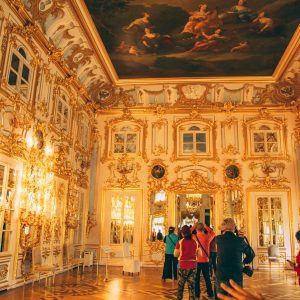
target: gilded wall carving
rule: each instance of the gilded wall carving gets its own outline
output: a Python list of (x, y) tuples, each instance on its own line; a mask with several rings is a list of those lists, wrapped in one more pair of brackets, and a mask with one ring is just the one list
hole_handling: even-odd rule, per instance
[(285, 162), (273, 161), (272, 157), (266, 157), (260, 162), (252, 162), (249, 164), (249, 168), (252, 172), (252, 176), (249, 181), (254, 184), (256, 189), (284, 188), (289, 187), (286, 185), (290, 182), (283, 174), (286, 167)]

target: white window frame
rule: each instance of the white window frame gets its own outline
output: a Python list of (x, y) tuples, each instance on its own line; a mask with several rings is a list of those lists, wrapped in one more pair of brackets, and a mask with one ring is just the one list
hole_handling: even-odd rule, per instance
[[(133, 130), (132, 126), (124, 126), (118, 130), (113, 132), (112, 135), (112, 153), (115, 155), (120, 155), (124, 154), (133, 155), (137, 155), (139, 151), (139, 132)], [(115, 136), (118, 134), (123, 134), (124, 136), (124, 141), (123, 143), (119, 143), (115, 142)], [(131, 134), (135, 134), (136, 136), (136, 142), (134, 143), (128, 143), (128, 135)], [(124, 147), (123, 152), (115, 152), (115, 145), (117, 145), (118, 144), (123, 145)], [(135, 145), (136, 151), (134, 152), (127, 152), (127, 145)], [(125, 128), (129, 128), (131, 130), (121, 130)]]
[[(208, 153), (208, 136), (207, 131), (201, 130), (201, 127), (203, 126), (195, 125), (188, 126), (188, 130), (182, 130), (180, 133), (180, 154), (183, 155), (207, 155)], [(192, 134), (193, 138), (192, 142), (190, 143), (188, 143), (193, 145), (193, 150), (190, 152), (184, 152), (184, 144), (188, 144), (184, 142), (184, 135), (187, 134)], [(206, 150), (205, 152), (197, 152), (197, 144), (205, 144)], [(197, 136), (197, 134), (205, 134), (205, 142), (197, 142), (196, 138)], [(192, 130), (193, 127), (196, 127), (200, 130)]]
[[(132, 240), (130, 243), (132, 246), (135, 242), (134, 231), (135, 231), (134, 227), (136, 219), (136, 205), (137, 199), (135, 196), (129, 195), (125, 195), (119, 196), (121, 195), (115, 195), (117, 196), (112, 196), (110, 203), (111, 207), (110, 214), (110, 226), (109, 237), (109, 241), (111, 245), (122, 245), (125, 243), (124, 240), (124, 235), (126, 231), (125, 228), (126, 224), (125, 223), (125, 212), (126, 206), (125, 208), (126, 197), (128, 198), (132, 198), (135, 200), (133, 201), (131, 200), (133, 204), (132, 212), (133, 214), (132, 236)], [(112, 219), (112, 215), (111, 214), (113, 211), (112, 202), (113, 198), (118, 198), (118, 200), (122, 202), (121, 210), (120, 223), (120, 232), (119, 230), (120, 238), (120, 243), (113, 243), (111, 237), (112, 234), (111, 229), (112, 229), (111, 225), (112, 221), (117, 219)]]
[[(273, 236), (277, 237), (277, 235), (282, 235), (283, 237), (283, 245), (277, 245), (281, 248), (283, 248), (286, 246), (285, 243), (285, 235), (284, 220), (284, 216), (283, 199), (281, 195), (265, 195), (261, 196), (257, 196), (256, 199), (256, 213), (258, 222), (257, 225), (257, 244), (259, 248), (266, 248), (270, 245), (275, 245), (273, 242)], [(269, 234), (263, 234), (269, 236), (269, 245), (264, 245), (263, 247), (260, 243), (260, 228), (259, 209), (258, 202), (259, 198), (267, 198), (268, 204), (268, 216), (269, 230), (270, 230)], [(272, 225), (271, 202), (271, 198), (280, 198), (281, 206), (281, 213), (282, 221), (281, 219), (283, 229), (283, 233), (281, 234), (275, 234), (277, 233), (272, 231), (274, 231)]]
[[(9, 62), (7, 69), (7, 84), (9, 88), (17, 92), (21, 95), (21, 97), (27, 101), (30, 99), (31, 90), (33, 74), (33, 69), (30, 65), (30, 63), (28, 59), (28, 52), (24, 46), (20, 45), (17, 50), (13, 49), (10, 51)], [(13, 69), (12, 66), (12, 61), (13, 55), (17, 56), (18, 60), (19, 58), (19, 63), (18, 70)], [(13, 72), (17, 77), (16, 81), (16, 85), (12, 85), (9, 83), (10, 73)], [(28, 81), (27, 81), (22, 77), (22, 73), (24, 68), (24, 65), (28, 68), (29, 72)], [(26, 82), (27, 84), (27, 95), (25, 96), (22, 92), (21, 82), (22, 80)], [(25, 52), (26, 58), (18, 51), (21, 49)]]
[[(256, 155), (263, 155), (267, 154), (272, 155), (272, 154), (277, 155), (281, 152), (281, 148), (280, 139), (281, 139), (280, 135), (280, 131), (275, 129), (272, 129), (272, 125), (271, 127), (270, 124), (261, 124), (258, 129), (252, 129), (251, 132), (251, 149), (253, 154)], [(277, 138), (277, 142), (276, 140), (277, 146), (277, 151), (268, 151), (268, 146), (269, 142), (267, 140), (267, 135), (268, 133), (272, 133), (276, 134)], [(260, 142), (255, 142), (255, 140), (254, 136), (256, 133), (265, 135), (264, 136), (264, 140)], [(256, 152), (255, 149), (255, 145), (257, 144), (263, 144), (264, 146), (265, 151), (260, 152)], [(259, 129), (263, 126), (265, 126), (271, 128), (269, 129)]]
[[(4, 167), (4, 172), (3, 181), (4, 182), (0, 183), (0, 188), (2, 189), (1, 193), (2, 197), (0, 197), (0, 205), (4, 208), (8, 209), (6, 202), (6, 197), (8, 189), (12, 189), (12, 187), (9, 187), (9, 182), (8, 184), (9, 176), (9, 172), (11, 169), (17, 172), (18, 172), (18, 177), (15, 184), (14, 191), (15, 195), (14, 196), (14, 201), (13, 206), (9, 208), (10, 212), (10, 217), (14, 219), (15, 206), (17, 199), (18, 189), (21, 176), (21, 173), (19, 169), (12, 165), (5, 163), (2, 161), (0, 161), (0, 165)], [(13, 238), (13, 233), (15, 229), (15, 226), (13, 220), (11, 220), (11, 224), (10, 229), (3, 229), (5, 214), (5, 209), (3, 209), (0, 213), (0, 245), (2, 242), (2, 238), (3, 232), (6, 232), (10, 233), (8, 250), (6, 251), (0, 252), (1, 253), (7, 253), (11, 251), (13, 242), (12, 240)]]

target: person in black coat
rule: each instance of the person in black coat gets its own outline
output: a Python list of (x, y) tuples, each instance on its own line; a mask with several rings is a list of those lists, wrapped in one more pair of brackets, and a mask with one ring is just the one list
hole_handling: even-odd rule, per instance
[[(218, 300), (217, 293), (228, 294), (220, 287), (221, 283), (229, 284), (230, 279), (235, 281), (239, 286), (243, 287), (243, 268), (244, 264), (250, 263), (253, 259), (253, 252), (251, 248), (245, 241), (243, 237), (240, 237), (235, 234), (236, 226), (234, 220), (231, 218), (226, 218), (219, 227), (221, 231), (221, 235), (216, 236), (217, 252), (217, 262), (215, 286), (215, 292), (216, 298)], [(243, 255), (245, 256), (243, 260)]]

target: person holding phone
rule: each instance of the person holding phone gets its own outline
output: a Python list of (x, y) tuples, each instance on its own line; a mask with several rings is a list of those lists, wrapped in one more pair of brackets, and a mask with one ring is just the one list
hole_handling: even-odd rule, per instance
[[(287, 260), (289, 263), (294, 269), (297, 273), (298, 279), (298, 283), (300, 287), (300, 251), (299, 251), (296, 257), (296, 262), (293, 262), (289, 260)], [(300, 244), (300, 230), (296, 232), (295, 236), (297, 240), (298, 244)]]

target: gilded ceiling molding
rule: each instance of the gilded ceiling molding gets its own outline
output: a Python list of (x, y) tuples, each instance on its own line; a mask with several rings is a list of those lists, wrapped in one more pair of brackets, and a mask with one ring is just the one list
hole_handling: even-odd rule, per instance
[[(212, 84), (208, 83), (199, 83), (198, 85), (188, 84), (177, 84), (178, 98), (174, 105), (175, 106), (183, 106), (196, 107), (210, 104), (210, 103), (207, 98), (207, 97), (210, 92), (211, 87), (212, 89)], [(199, 98), (193, 99), (187, 97), (184, 91), (184, 88), (188, 87), (192, 88), (194, 86), (198, 86), (201, 85), (204, 89), (201, 96)]]
[[(258, 115), (254, 116), (255, 117), (248, 118), (243, 121), (243, 134), (245, 151), (243, 156), (243, 160), (253, 159), (264, 160), (269, 157), (273, 159), (282, 160), (290, 160), (290, 157), (287, 152), (287, 130), (286, 119), (282, 117), (276, 117), (272, 115), (268, 109), (264, 107), (260, 109)], [(254, 125), (259, 125), (273, 124), (273, 130), (278, 130), (279, 138), (278, 136), (279, 144), (279, 148), (280, 152), (273, 154), (270, 152), (253, 153), (252, 146), (253, 148), (252, 142), (253, 143), (251, 135), (254, 129)]]
[(66, 6), (67, 1), (65, 0), (50, 0), (48, 4), (44, 4), (45, 9), (41, 10), (40, 8), (42, 3), (46, 1), (38, 0), (27, 0), (23, 5), (23, 6), (31, 15), (33, 20), (40, 22), (44, 29), (45, 30), (44, 24), (48, 16), (51, 15), (55, 18), (56, 18), (61, 14), (63, 14), (63, 8), (65, 4)]
[[(210, 160), (219, 161), (219, 157), (218, 157), (216, 144), (217, 134), (217, 126), (216, 122), (211, 120), (212, 119), (204, 118), (197, 110), (193, 110), (190, 112), (190, 116), (178, 119), (178, 120), (173, 122), (173, 134), (174, 148), (172, 156), (171, 161), (185, 160), (189, 160), (195, 163), (200, 162), (204, 160)], [(207, 155), (199, 155), (195, 154), (191, 155), (183, 155), (179, 153), (180, 149), (179, 150), (180, 144), (179, 146), (180, 136), (180, 127), (184, 125), (189, 123), (194, 124), (198, 122), (206, 125), (206, 131), (209, 131), (209, 138), (208, 140), (210, 151)]]
[(105, 146), (103, 155), (101, 159), (102, 164), (108, 160), (112, 160), (116, 158), (111, 151), (112, 143), (113, 145), (112, 136), (112, 132), (116, 125), (119, 124), (129, 122), (133, 124), (137, 125), (137, 128), (140, 133), (140, 146), (139, 153), (135, 154), (134, 157), (138, 157), (141, 156), (145, 162), (149, 161), (147, 156), (146, 149), (147, 131), (148, 125), (146, 120), (138, 119), (133, 117), (129, 109), (124, 109), (122, 116), (111, 120), (106, 122), (104, 140), (105, 138)]

